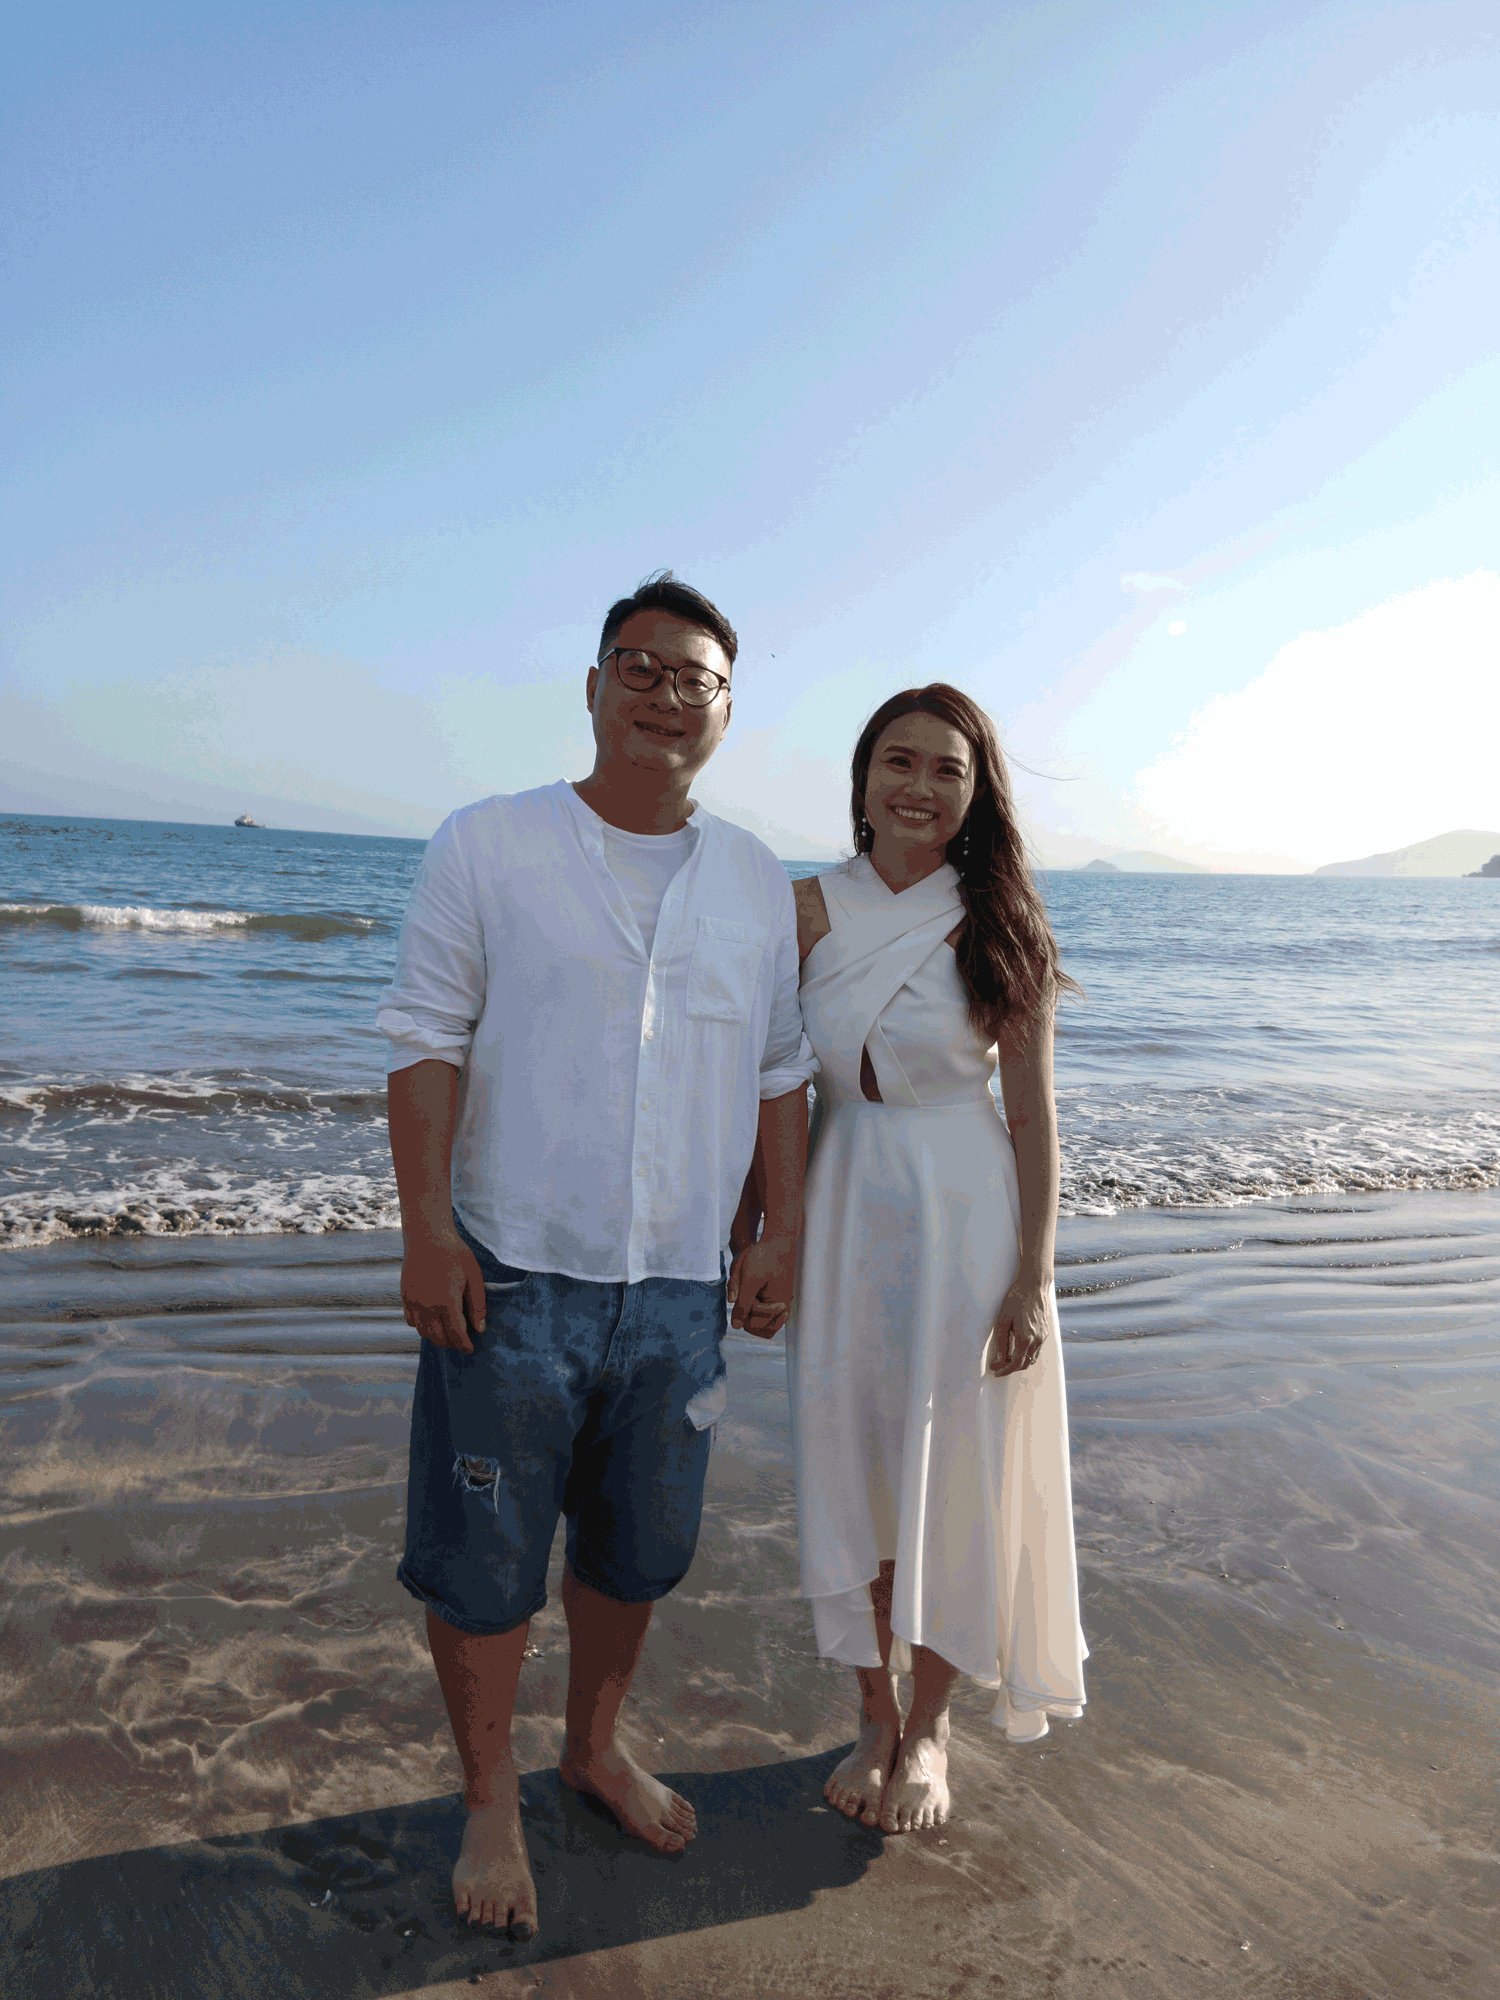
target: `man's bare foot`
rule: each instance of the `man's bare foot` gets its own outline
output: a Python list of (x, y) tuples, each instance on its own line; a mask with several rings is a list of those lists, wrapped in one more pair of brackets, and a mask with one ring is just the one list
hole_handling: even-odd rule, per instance
[(950, 1797), (946, 1780), (949, 1728), (946, 1714), (934, 1725), (914, 1732), (909, 1723), (881, 1802), (878, 1825), (889, 1835), (941, 1825), (949, 1817)]
[(529, 1941), (537, 1930), (537, 1900), (519, 1816), (519, 1785), (513, 1765), (495, 1775), (492, 1786), (493, 1802), (470, 1808), (461, 1848), (452, 1876), (455, 1913), (472, 1924), (505, 1928), (518, 1940)]
[(896, 1761), (901, 1732), (899, 1722), (863, 1722), (854, 1750), (834, 1768), (824, 1786), (824, 1798), (841, 1813), (872, 1828), (878, 1825), (882, 1798)]
[(609, 1809), (627, 1834), (643, 1840), (663, 1854), (680, 1853), (696, 1833), (696, 1816), (690, 1804), (643, 1769), (614, 1742), (606, 1750), (588, 1756), (565, 1754), (558, 1765), (561, 1782), (578, 1792), (591, 1794)]

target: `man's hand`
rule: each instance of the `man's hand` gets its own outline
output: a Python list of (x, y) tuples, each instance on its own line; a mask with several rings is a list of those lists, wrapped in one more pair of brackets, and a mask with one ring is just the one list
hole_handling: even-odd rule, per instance
[(797, 1242), (796, 1236), (765, 1236), (738, 1252), (731, 1267), (728, 1288), (732, 1326), (769, 1340), (785, 1325), (793, 1295)]
[(401, 1295), (406, 1323), (435, 1346), (451, 1348), (468, 1356), (474, 1353), (468, 1329), (483, 1332), (486, 1316), (486, 1300), (482, 1275), (476, 1258), (455, 1231), (407, 1235), (401, 1278)]

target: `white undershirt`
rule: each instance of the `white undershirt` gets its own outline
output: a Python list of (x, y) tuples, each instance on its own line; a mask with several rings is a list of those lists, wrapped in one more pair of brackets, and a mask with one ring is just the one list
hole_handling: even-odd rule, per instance
[(661, 907), (671, 881), (683, 865), (697, 836), (691, 824), (667, 835), (642, 835), (621, 830), (601, 821), (605, 856), (610, 871), (622, 890), (637, 922), (648, 958), (651, 954)]

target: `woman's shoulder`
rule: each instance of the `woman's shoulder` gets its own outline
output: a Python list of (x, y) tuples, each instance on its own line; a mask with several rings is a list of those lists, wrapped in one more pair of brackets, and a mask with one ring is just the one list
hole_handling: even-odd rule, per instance
[(805, 960), (815, 945), (830, 933), (832, 926), (819, 878), (812, 876), (793, 882), (792, 887), (796, 909), (799, 959)]

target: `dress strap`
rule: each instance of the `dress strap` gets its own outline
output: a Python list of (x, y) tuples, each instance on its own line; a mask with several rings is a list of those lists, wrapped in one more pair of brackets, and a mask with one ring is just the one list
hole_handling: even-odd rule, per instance
[(844, 929), (862, 905), (858, 895), (853, 872), (859, 865), (856, 860), (827, 870), (817, 877), (832, 931), (837, 932)]

